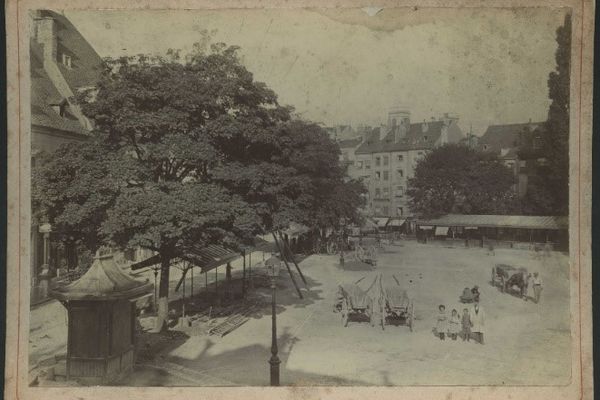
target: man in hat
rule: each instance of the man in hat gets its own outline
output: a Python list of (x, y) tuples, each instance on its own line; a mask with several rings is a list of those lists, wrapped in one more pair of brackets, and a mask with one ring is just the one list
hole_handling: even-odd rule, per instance
[(478, 301), (475, 301), (472, 309), (470, 312), (470, 318), (472, 326), (471, 331), (474, 337), (479, 343), (483, 345), (484, 343), (485, 319), (485, 315), (483, 310), (480, 306)]

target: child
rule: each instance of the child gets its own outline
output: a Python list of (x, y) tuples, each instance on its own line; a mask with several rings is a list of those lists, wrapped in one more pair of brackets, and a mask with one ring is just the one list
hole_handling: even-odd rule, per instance
[(450, 336), (452, 340), (456, 340), (457, 336), (460, 331), (460, 326), (461, 322), (460, 318), (456, 309), (451, 310), (451, 316), (449, 322), (449, 329), (448, 331)]
[(437, 321), (436, 330), (439, 336), (440, 340), (445, 340), (445, 334), (447, 330), (447, 317), (444, 305), (439, 305), (439, 312), (437, 317)]
[(462, 335), (463, 341), (470, 341), (471, 331), (471, 325), (472, 327), (469, 311), (466, 307), (463, 311), (462, 320)]

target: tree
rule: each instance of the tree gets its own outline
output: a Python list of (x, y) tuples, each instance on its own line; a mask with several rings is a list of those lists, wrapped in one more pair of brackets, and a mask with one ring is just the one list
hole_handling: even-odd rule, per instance
[(255, 235), (287, 227), (291, 221), (307, 223), (314, 219), (327, 186), (341, 194), (344, 182), (338, 163), (336, 146), (317, 125), (291, 118), (291, 108), (278, 105), (276, 94), (262, 83), (254, 81), (252, 75), (239, 61), (236, 48), (215, 43), (206, 53), (201, 45), (183, 60), (176, 51), (170, 51), (167, 57), (148, 57), (143, 55), (107, 61), (108, 68), (93, 92), (81, 93), (78, 99), (84, 114), (94, 122), (94, 138), (88, 143), (66, 146), (54, 155), (48, 163), (36, 169), (37, 200), (50, 220), (60, 223), (64, 229), (87, 233), (92, 243), (109, 242), (122, 248), (139, 246), (158, 252), (161, 261), (157, 329), (164, 329), (168, 308), (169, 274), (171, 263), (191, 246), (218, 243), (235, 246)]
[(93, 93), (82, 93), (78, 99), (85, 114), (94, 124), (94, 139), (87, 143), (66, 146), (36, 171), (37, 198), (49, 218), (71, 231), (87, 232), (96, 241), (109, 241), (122, 248), (140, 246), (158, 252), (161, 262), (157, 328), (164, 328), (168, 309), (169, 270), (172, 261), (190, 246), (219, 242), (234, 245), (260, 231), (260, 219), (242, 198), (212, 180), (211, 173), (228, 159), (219, 143), (227, 139), (227, 123), (236, 124), (241, 120), (253, 119), (257, 130), (264, 129), (289, 116), (289, 110), (278, 106), (275, 94), (263, 84), (253, 80), (252, 74), (241, 65), (236, 53), (237, 48), (216, 43), (207, 54), (197, 50), (182, 61), (176, 51), (163, 58), (141, 56), (107, 60), (108, 67)]
[(569, 189), (569, 123), (570, 81), (571, 37), (571, 14), (566, 14), (563, 26), (557, 29), (556, 38), (558, 45), (555, 55), (556, 63), (556, 70), (550, 73), (548, 80), (549, 96), (551, 103), (548, 114), (548, 118), (545, 124), (545, 131), (542, 137), (542, 150), (549, 165), (542, 172), (542, 178), (545, 182), (546, 188), (540, 189), (550, 194), (553, 201), (553, 214), (568, 215)]
[(516, 196), (513, 189), (514, 177), (511, 171), (503, 165), (493, 156), (462, 145), (450, 144), (435, 149), (416, 165), (414, 178), (409, 179), (409, 186), (407, 192), (412, 210), (419, 215), (428, 218), (448, 213), (473, 214), (505, 214), (514, 211), (517, 205)]

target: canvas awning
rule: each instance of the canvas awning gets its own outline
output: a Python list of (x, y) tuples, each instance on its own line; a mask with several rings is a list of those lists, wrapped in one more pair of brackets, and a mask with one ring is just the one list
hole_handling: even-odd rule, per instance
[(406, 219), (405, 218), (401, 219), (397, 218), (392, 218), (388, 224), (390, 226), (399, 227), (403, 225), (406, 221)]
[(364, 232), (366, 232), (373, 231), (377, 229), (377, 224), (369, 218), (365, 218), (364, 223), (361, 227), (360, 230)]
[(289, 236), (287, 237), (296, 237), (306, 233), (310, 231), (310, 230), (307, 226), (298, 223), (292, 222), (287, 229), (281, 231), (282, 234), (287, 235)]
[(435, 235), (438, 236), (446, 236), (448, 233), (449, 227), (436, 227), (435, 231)]
[(423, 230), (432, 230), (433, 228), (433, 226), (429, 225), (420, 225), (419, 228)]
[(378, 228), (384, 227), (386, 226), (390, 219), (391, 218), (374, 218), (374, 219), (376, 223)]

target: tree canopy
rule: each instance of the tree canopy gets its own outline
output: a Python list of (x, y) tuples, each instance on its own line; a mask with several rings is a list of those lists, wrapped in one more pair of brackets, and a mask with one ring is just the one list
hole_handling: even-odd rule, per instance
[(279, 105), (275, 93), (253, 77), (239, 60), (236, 47), (214, 44), (208, 52), (199, 47), (183, 59), (174, 51), (166, 57), (136, 56), (107, 61), (107, 69), (95, 90), (80, 94), (78, 99), (84, 113), (94, 124), (93, 138), (89, 142), (65, 145), (34, 170), (34, 204), (43, 210), (44, 217), (61, 229), (79, 232), (90, 244), (109, 243), (123, 248), (139, 246), (156, 251), (161, 257), (161, 276), (159, 294), (159, 324), (166, 318), (170, 262), (189, 247), (221, 242), (233, 247), (259, 234), (287, 227), (292, 221), (313, 225), (324, 222), (331, 223), (340, 217), (353, 218), (359, 204), (361, 187), (352, 182), (347, 183), (338, 161), (339, 150), (320, 126), (294, 117), (291, 108)]
[(511, 171), (503, 165), (492, 155), (480, 152), (463, 145), (450, 144), (438, 148), (429, 153), (416, 165), (414, 178), (409, 179), (408, 194), (411, 208), (416, 214), (428, 218), (450, 213), (473, 214), (505, 214), (514, 210), (517, 204), (516, 195), (513, 189), (514, 177)]
[(539, 192), (550, 194), (552, 201), (552, 207), (547, 211), (560, 215), (567, 215), (569, 203), (569, 130), (570, 118), (569, 114), (570, 92), (571, 31), (571, 15), (567, 13), (563, 25), (557, 29), (556, 38), (558, 46), (555, 54), (556, 70), (549, 74), (548, 82), (549, 96), (551, 102), (545, 127), (545, 131), (542, 137), (542, 150), (549, 167), (542, 171), (542, 177), (545, 187), (539, 186)]

